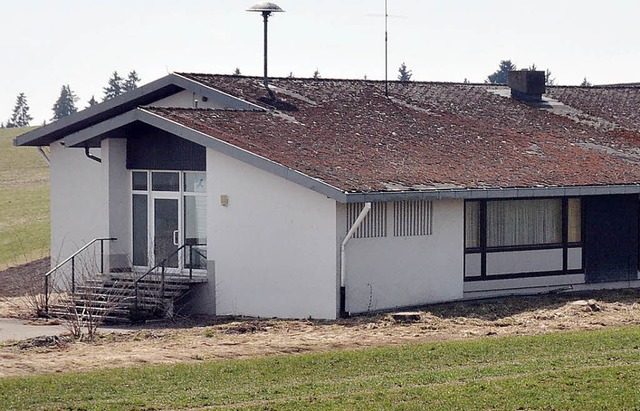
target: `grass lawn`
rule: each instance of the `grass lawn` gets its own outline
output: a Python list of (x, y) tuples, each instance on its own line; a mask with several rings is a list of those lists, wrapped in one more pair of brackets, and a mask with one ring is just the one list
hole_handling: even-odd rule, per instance
[(505, 337), (337, 352), (324, 354), (293, 355), (243, 360), (229, 360), (165, 366), (145, 366), (87, 373), (54, 374), (0, 379), (0, 408), (62, 410), (98, 409), (145, 410), (192, 408), (264, 409), (448, 409), (571, 409), (578, 410), (639, 409), (640, 391), (636, 388), (640, 377), (640, 326), (599, 331), (561, 333), (523, 337)]
[(12, 143), (13, 138), (31, 129), (13, 129), (0, 129), (0, 270), (11, 266), (25, 263), (49, 255), (50, 229), (49, 204), (49, 168), (40, 156), (35, 147), (14, 147)]

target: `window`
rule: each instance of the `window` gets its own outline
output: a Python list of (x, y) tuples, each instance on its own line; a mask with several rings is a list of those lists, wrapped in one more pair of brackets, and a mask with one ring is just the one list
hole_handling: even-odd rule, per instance
[(486, 213), (487, 223), (487, 247), (506, 247), (536, 245), (557, 244), (562, 243), (562, 199), (537, 199), (531, 200), (488, 201)]
[(432, 213), (433, 205), (431, 201), (405, 201), (401, 202), (394, 202), (394, 236), (423, 236), (432, 234)]
[(470, 201), (465, 203), (465, 248), (476, 248), (480, 247), (480, 202), (476, 201)]
[(568, 238), (568, 243), (581, 243), (581, 203), (579, 198), (568, 198), (567, 208)]
[[(387, 237), (387, 203), (372, 203), (372, 207), (371, 209), (354, 234), (353, 238), (362, 238), (383, 237)], [(347, 232), (351, 229), (364, 207), (364, 203), (351, 203), (347, 205)]]

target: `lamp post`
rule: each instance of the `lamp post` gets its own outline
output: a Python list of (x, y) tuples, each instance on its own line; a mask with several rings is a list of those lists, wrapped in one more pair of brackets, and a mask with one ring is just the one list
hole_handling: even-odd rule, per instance
[(284, 12), (284, 10), (274, 3), (270, 2), (260, 2), (249, 8), (247, 11), (252, 12), (261, 12), (263, 17), (264, 25), (264, 85), (271, 96), (272, 94), (268, 84), (268, 57), (267, 59), (268, 51), (268, 19), (272, 12)]

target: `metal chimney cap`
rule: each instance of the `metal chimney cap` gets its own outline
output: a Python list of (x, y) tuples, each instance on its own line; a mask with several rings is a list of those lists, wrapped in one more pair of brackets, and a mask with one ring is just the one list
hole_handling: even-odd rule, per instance
[(264, 12), (268, 13), (275, 12), (284, 12), (284, 10), (280, 8), (277, 4), (270, 2), (260, 2), (249, 8), (247, 11), (256, 12)]

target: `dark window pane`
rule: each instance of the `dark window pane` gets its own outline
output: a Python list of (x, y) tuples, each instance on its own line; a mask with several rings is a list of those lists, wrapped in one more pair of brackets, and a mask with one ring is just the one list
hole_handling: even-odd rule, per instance
[(148, 208), (147, 203), (147, 195), (134, 194), (132, 203), (133, 205), (133, 264), (137, 266), (148, 266), (148, 227), (147, 212)]
[(152, 172), (152, 191), (179, 191), (179, 173), (165, 172)]
[(141, 190), (145, 191), (148, 189), (147, 180), (147, 172), (140, 172), (134, 171), (132, 174), (132, 189), (135, 190)]

